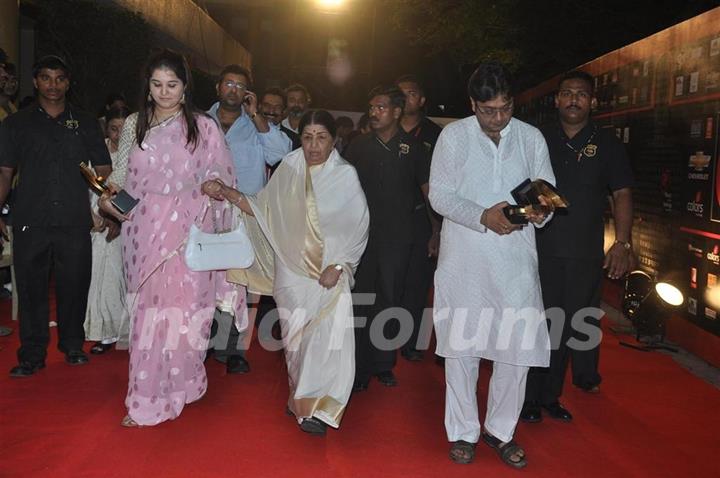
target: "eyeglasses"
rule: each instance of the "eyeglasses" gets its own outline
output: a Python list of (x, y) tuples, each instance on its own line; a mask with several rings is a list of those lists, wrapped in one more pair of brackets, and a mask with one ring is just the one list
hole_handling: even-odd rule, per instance
[(480, 115), (488, 117), (495, 117), (498, 113), (502, 116), (504, 116), (512, 113), (514, 107), (514, 103), (512, 101), (501, 107), (485, 107), (477, 106), (476, 102), (476, 110)]
[(243, 83), (230, 80), (227, 80), (222, 83), (225, 87), (229, 89), (236, 88), (242, 91), (247, 90), (247, 86)]

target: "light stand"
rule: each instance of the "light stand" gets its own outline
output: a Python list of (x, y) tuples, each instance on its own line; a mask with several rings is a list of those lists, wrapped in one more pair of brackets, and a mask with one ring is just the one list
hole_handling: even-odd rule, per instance
[(633, 271), (627, 275), (623, 300), (623, 312), (633, 325), (638, 345), (620, 340), (620, 345), (637, 350), (647, 352), (655, 350), (663, 350), (676, 353), (678, 349), (664, 343), (666, 317), (671, 309), (679, 308), (684, 303), (684, 297), (681, 291), (669, 282), (659, 282), (654, 280), (646, 273), (642, 271)]

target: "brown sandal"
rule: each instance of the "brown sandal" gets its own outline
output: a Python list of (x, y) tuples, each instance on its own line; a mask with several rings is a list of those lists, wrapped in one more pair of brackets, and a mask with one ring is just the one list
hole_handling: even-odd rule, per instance
[(476, 444), (461, 440), (460, 440), (453, 443), (449, 453), (449, 456), (452, 461), (459, 464), (469, 464), (474, 460)]

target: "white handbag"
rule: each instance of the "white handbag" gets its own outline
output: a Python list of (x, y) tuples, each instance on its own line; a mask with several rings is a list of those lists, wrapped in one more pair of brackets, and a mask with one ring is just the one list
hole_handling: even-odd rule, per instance
[[(185, 261), (188, 268), (194, 271), (206, 271), (236, 269), (242, 269), (250, 267), (254, 261), (254, 251), (246, 232), (244, 222), (239, 217), (237, 227), (227, 232), (219, 233), (207, 233), (202, 231), (194, 221), (190, 228), (185, 250)], [(208, 210), (207, 205), (200, 217), (200, 223)], [(213, 210), (213, 223), (215, 226), (215, 216)]]

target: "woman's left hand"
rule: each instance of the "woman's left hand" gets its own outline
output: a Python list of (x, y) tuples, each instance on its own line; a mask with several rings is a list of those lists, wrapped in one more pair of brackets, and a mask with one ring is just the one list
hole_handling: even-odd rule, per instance
[(343, 271), (335, 268), (335, 265), (329, 265), (322, 273), (318, 281), (322, 286), (328, 289), (335, 287)]
[(216, 200), (220, 201), (224, 201), (225, 199), (223, 192), (225, 185), (221, 180), (217, 179), (213, 179), (204, 182), (201, 187), (201, 192), (206, 195)]
[(121, 213), (111, 202), (112, 196), (116, 193), (110, 192), (114, 189), (111, 188), (110, 191), (106, 191), (101, 195), (98, 201), (98, 206), (99, 210), (107, 216), (114, 218), (121, 223), (130, 220), (130, 217)]

